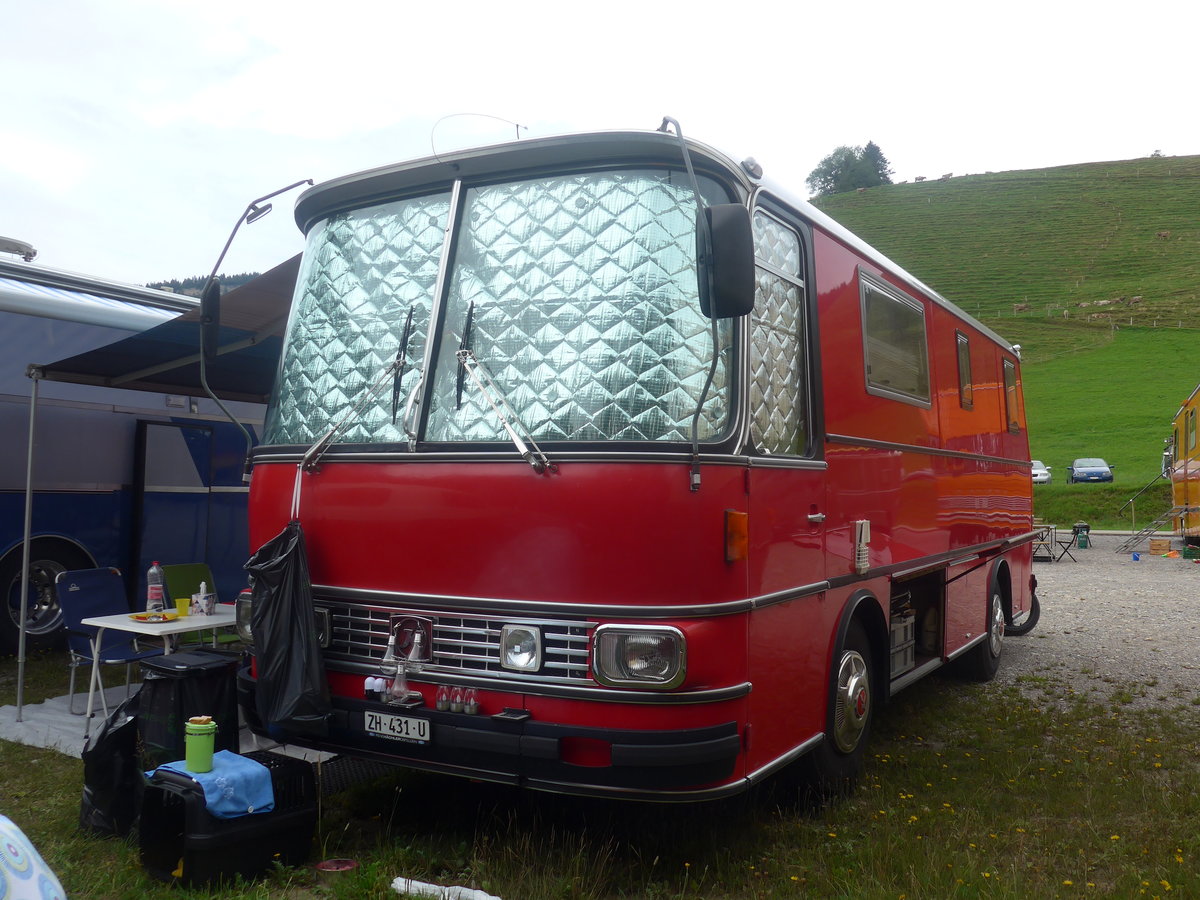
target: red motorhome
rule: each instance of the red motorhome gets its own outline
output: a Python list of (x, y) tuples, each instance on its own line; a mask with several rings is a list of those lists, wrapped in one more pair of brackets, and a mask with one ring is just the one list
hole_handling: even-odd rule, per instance
[(503, 144), (370, 170), (313, 187), (297, 201), (296, 220), (308, 237), (263, 440), (255, 450), (249, 517), (253, 545), (269, 540), (295, 516), (303, 527), (331, 709), (315, 736), (264, 721), (254, 706), (255, 677), (285, 649), (258, 648), (240, 683), (244, 709), (255, 730), (304, 746), (549, 791), (655, 800), (701, 800), (735, 793), (802, 758), (830, 786), (854, 779), (878, 704), (933, 670), (958, 659), (985, 680), (997, 671), (1004, 637), (1035, 621), (1030, 464), (1017, 350), (812, 206), (764, 180), (753, 160), (740, 164), (703, 144), (662, 132), (588, 134)]

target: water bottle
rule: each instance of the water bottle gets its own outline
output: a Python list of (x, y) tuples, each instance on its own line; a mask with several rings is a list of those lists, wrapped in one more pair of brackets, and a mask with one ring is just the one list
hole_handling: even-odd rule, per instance
[(147, 574), (147, 588), (146, 611), (150, 613), (161, 613), (164, 609), (164, 598), (165, 594), (163, 570), (158, 561), (154, 561)]

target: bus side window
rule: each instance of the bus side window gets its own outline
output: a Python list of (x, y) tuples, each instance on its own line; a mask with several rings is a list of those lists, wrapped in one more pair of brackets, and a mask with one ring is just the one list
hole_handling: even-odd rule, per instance
[(928, 408), (931, 403), (927, 341), (924, 310), (921, 303), (859, 270), (863, 326), (865, 375), (868, 393)]
[(753, 218), (756, 262), (756, 297), (750, 330), (750, 372), (751, 432), (755, 447), (765, 455), (803, 456), (809, 453), (807, 364), (802, 242), (796, 230), (761, 209), (755, 211)]
[(971, 367), (970, 346), (968, 336), (960, 332), (956, 331), (960, 405), (965, 410), (973, 410), (973, 385)]
[(1005, 407), (1007, 430), (1012, 433), (1018, 433), (1020, 429), (1018, 403), (1018, 395), (1015, 363), (1006, 359), (1003, 362), (1003, 370), (1005, 394)]

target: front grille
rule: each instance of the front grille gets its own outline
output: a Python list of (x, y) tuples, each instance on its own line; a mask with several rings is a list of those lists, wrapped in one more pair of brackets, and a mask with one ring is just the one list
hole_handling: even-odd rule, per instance
[[(389, 624), (395, 615), (409, 615), (425, 617), (433, 620), (432, 661), (423, 665), (425, 670), (440, 673), (513, 678), (541, 682), (576, 683), (592, 681), (589, 670), (590, 635), (597, 623), (581, 620), (480, 616), (457, 613), (377, 606), (317, 599), (317, 608), (328, 610), (330, 621), (330, 639), (325, 652), (326, 659), (373, 663), (382, 660), (386, 648)], [(504, 624), (537, 625), (541, 630), (543, 646), (543, 664), (537, 673), (520, 673), (500, 668), (499, 645), (501, 629)]]

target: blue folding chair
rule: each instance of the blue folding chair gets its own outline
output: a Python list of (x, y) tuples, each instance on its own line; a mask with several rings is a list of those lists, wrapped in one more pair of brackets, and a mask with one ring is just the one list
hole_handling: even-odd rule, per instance
[[(88, 617), (130, 613), (120, 570), (110, 567), (61, 572), (56, 579), (57, 600), (64, 617), (70, 654), (69, 712), (74, 715), (84, 714), (74, 710), (73, 701), (77, 668), (86, 665), (90, 668), (93, 663), (93, 640), (99, 629), (81, 624)], [(144, 659), (162, 655), (163, 649), (140, 650), (130, 634), (116, 629), (106, 629), (97, 652), (100, 666), (122, 664), (126, 666), (126, 689), (129, 696), (132, 664)], [(108, 716), (102, 678), (99, 687), (104, 715)]]

